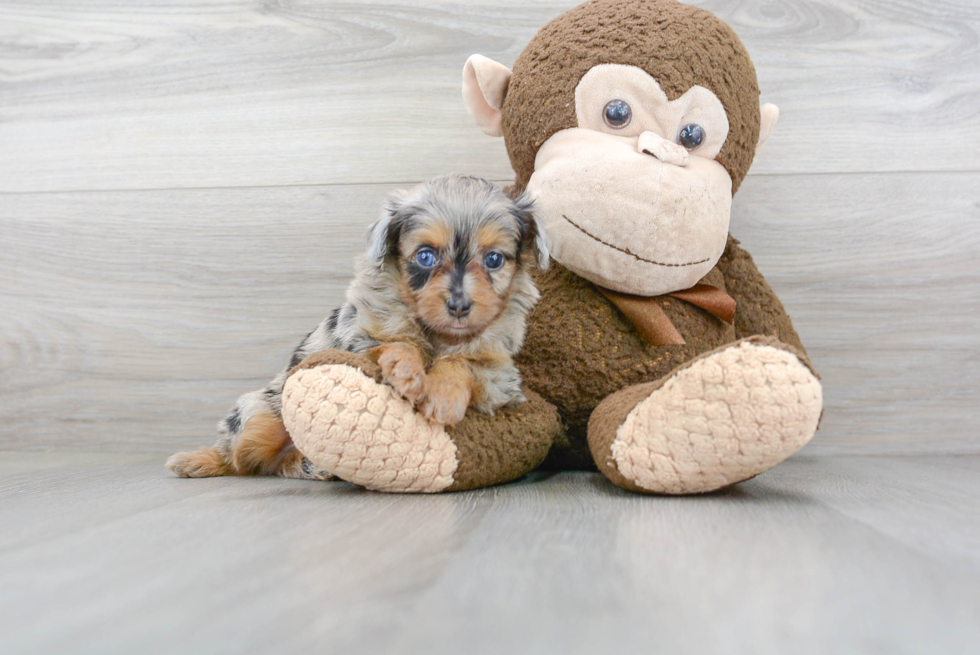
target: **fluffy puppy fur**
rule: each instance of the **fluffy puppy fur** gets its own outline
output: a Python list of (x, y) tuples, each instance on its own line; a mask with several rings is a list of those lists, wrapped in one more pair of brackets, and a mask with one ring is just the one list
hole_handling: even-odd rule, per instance
[(386, 381), (430, 419), (450, 426), (461, 420), (469, 406), (486, 413), (524, 400), (520, 376), (512, 360), (524, 341), (527, 315), (540, 297), (527, 271), (534, 260), (541, 269), (549, 264), (548, 240), (533, 219), (530, 200), (524, 196), (513, 199), (486, 179), (454, 175), (435, 178), (409, 191), (396, 191), (387, 197), (378, 220), (369, 227), (367, 255), (356, 263), (356, 276), (347, 291), (346, 300), (296, 347), (287, 366), (263, 389), (242, 395), (227, 417), (220, 421), (216, 446), (173, 455), (166, 465), (182, 477), (197, 477), (239, 474), (273, 474), (287, 477), (327, 479), (329, 474), (314, 469), (293, 445), (281, 420), (281, 393), (288, 371), (310, 354), (333, 348), (364, 354), (379, 364)]

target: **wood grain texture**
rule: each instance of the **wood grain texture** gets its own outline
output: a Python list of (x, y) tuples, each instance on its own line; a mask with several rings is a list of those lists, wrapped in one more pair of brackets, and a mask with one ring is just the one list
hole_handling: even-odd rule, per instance
[(893, 452), (952, 451), (980, 449), (976, 420), (980, 385), (980, 294), (980, 175), (972, 173), (758, 177), (749, 180), (738, 193), (733, 210), (732, 231), (751, 253), (784, 302), (825, 383), (826, 413), (813, 447), (846, 447), (851, 451), (884, 447)]
[[(5, 448), (142, 449), (172, 450), (210, 442), (214, 425), (240, 393), (260, 387), (283, 366), (292, 347), (342, 300), (354, 258), (363, 248), (363, 229), (373, 219), (387, 185), (4, 195), (0, 229), (6, 246), (0, 252), (0, 445)], [(827, 411), (812, 450), (979, 452), (980, 448), (974, 417), (980, 383), (980, 339), (978, 335), (980, 268), (980, 173), (751, 176), (736, 198), (732, 227), (783, 299), (825, 381)]]
[[(470, 122), (460, 98), (460, 71), (467, 56), (477, 51), (510, 65), (537, 29), (578, 1), (377, 2), (203, 0), (196, 3), (29, 1), (0, 1), (0, 191), (141, 189), (389, 182), (423, 179), (442, 172), (464, 171), (504, 180), (512, 174), (501, 142), (482, 135)], [(764, 100), (778, 103), (784, 112), (777, 131), (755, 169), (757, 173), (980, 170), (980, 7), (976, 3), (923, 0), (784, 0), (744, 2), (706, 0), (701, 3), (730, 22), (747, 45), (759, 71)]]
[(7, 245), (0, 253), (0, 304), (8, 309), (0, 315), (0, 386), (5, 401), (0, 412), (17, 424), (4, 426), (2, 443), (46, 447), (73, 445), (161, 445), (182, 435), (182, 442), (205, 443), (212, 439), (213, 425), (241, 393), (261, 386), (284, 366), (293, 347), (343, 300), (355, 253), (363, 250), (363, 231), (376, 214), (386, 187), (286, 188), (20, 195), (3, 198), (9, 214), (0, 220)]
[[(475, 50), (510, 64), (538, 28), (575, 3), (503, 0), (462, 3), (202, 0), (194, 3), (0, 0), (0, 447), (163, 451), (210, 442), (214, 424), (238, 394), (262, 385), (282, 364), (291, 347), (340, 301), (365, 228), (388, 189), (452, 169), (505, 181), (512, 177), (502, 144), (472, 127), (458, 96), (461, 64)], [(854, 0), (703, 1), (736, 28), (754, 57), (766, 99), (783, 107), (781, 123), (736, 199), (732, 226), (785, 301), (826, 383), (827, 412), (812, 452), (980, 452), (976, 427), (980, 261), (975, 255), (980, 245), (980, 5), (969, 2)]]
[(621, 491), (597, 474), (567, 473), (474, 492), (429, 497), (376, 495), (343, 483), (315, 483), (264, 478), (175, 479), (162, 469), (162, 457), (52, 453), (0, 453), (0, 635), (3, 653), (446, 653), (800, 653), (971, 653), (980, 649), (976, 609), (980, 604), (980, 506), (971, 501), (980, 491), (980, 458), (799, 457), (727, 492), (692, 498), (645, 497)]

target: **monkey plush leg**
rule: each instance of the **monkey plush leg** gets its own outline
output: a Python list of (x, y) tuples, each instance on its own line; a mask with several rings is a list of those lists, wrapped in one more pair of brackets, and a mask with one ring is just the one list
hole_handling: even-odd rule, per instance
[(448, 428), (426, 419), (388, 385), (383, 383), (380, 367), (365, 357), (341, 351), (325, 351), (310, 356), (291, 371), (283, 391), (283, 419), (296, 446), (313, 464), (342, 479), (376, 491), (407, 493), (430, 493), (478, 488), (515, 480), (540, 465), (561, 428), (556, 409), (537, 396), (528, 392), (528, 403), (500, 410), (493, 416), (472, 411), (456, 426)]
[(736, 301), (738, 309), (735, 315), (735, 329), (737, 338), (745, 338), (757, 335), (770, 336), (793, 348), (806, 359), (806, 354), (803, 346), (789, 316), (777, 296), (756, 266), (750, 254), (741, 248), (738, 241), (729, 234), (725, 251), (718, 263), (718, 267), (723, 273), (727, 291)]
[(822, 410), (822, 388), (816, 376), (796, 353), (771, 337), (752, 337), (705, 354), (689, 362), (659, 381), (633, 386), (609, 396), (594, 411), (589, 421), (588, 442), (598, 468), (617, 485), (635, 491), (668, 494), (706, 493), (750, 478), (775, 466), (804, 446), (815, 433)]

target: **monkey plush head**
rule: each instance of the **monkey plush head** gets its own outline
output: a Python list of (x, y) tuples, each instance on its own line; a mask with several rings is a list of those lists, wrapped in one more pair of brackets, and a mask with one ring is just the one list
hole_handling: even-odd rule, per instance
[(647, 297), (692, 287), (715, 266), (726, 246), (732, 197), (779, 117), (775, 105), (760, 105), (755, 69), (742, 43), (728, 25), (708, 11), (671, 0), (592, 0), (563, 14), (539, 31), (511, 69), (480, 55), (471, 56), (463, 70), (463, 95), (472, 117), (487, 134), (504, 137), (519, 189), (526, 189), (536, 202), (536, 216), (553, 240), (552, 255), (562, 265), (599, 286)]

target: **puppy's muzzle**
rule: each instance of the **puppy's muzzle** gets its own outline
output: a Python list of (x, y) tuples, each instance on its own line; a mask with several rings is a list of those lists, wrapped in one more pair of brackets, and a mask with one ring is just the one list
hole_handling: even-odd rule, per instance
[(453, 317), (458, 319), (466, 317), (470, 312), (472, 308), (472, 301), (467, 295), (460, 293), (453, 293), (446, 301), (447, 312)]

